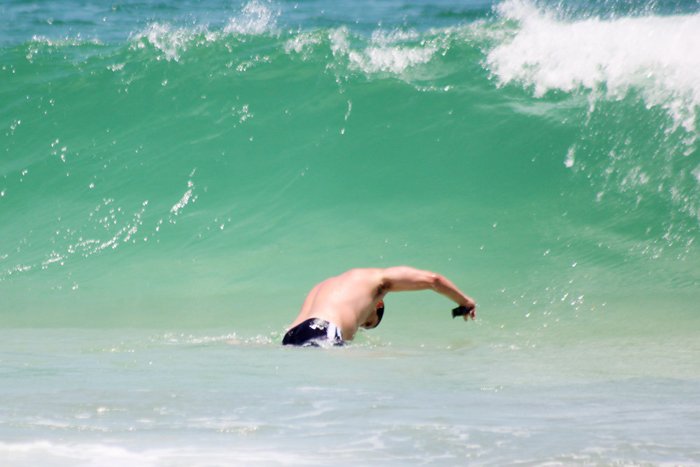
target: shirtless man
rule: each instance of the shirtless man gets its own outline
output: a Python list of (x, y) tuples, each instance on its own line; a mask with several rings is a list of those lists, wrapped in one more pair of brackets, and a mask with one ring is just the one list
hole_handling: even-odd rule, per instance
[(338, 276), (327, 279), (314, 287), (304, 301), (301, 311), (284, 338), (283, 345), (304, 345), (319, 346), (319, 340), (329, 345), (342, 345), (343, 341), (353, 339), (359, 327), (372, 329), (378, 326), (382, 318), (384, 310), (383, 298), (389, 292), (410, 291), (431, 289), (449, 298), (459, 305), (455, 310), (454, 316), (463, 315), (466, 322), (470, 318), (475, 319), (475, 302), (463, 293), (451, 282), (441, 275), (408, 267), (393, 267), (385, 269), (353, 269)]

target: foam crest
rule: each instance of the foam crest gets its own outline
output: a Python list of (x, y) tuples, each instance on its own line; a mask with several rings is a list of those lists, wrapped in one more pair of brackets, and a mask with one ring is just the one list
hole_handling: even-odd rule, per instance
[(316, 32), (309, 32), (307, 33), (302, 33), (295, 36), (288, 40), (284, 45), (284, 49), (287, 54), (294, 52), (298, 54), (302, 54), (306, 57), (313, 52), (315, 46), (321, 44), (323, 40), (320, 34)]
[(512, 39), (494, 48), (488, 53), (487, 66), (498, 78), (500, 84), (519, 82), (528, 87), (532, 87), (537, 98), (555, 90), (570, 92), (583, 88), (603, 92), (607, 98), (620, 99), (632, 89), (640, 90), (647, 106), (663, 106), (673, 118), (675, 127), (682, 125), (687, 131), (696, 131), (695, 110), (700, 103), (700, 42), (700, 15), (627, 17), (611, 20), (592, 18), (575, 21), (558, 20), (549, 12), (540, 10), (529, 3), (517, 0), (508, 0), (497, 9), (506, 20), (516, 20), (520, 25)]
[(206, 40), (213, 40), (216, 38), (206, 34), (206, 29), (199, 27), (194, 30), (182, 27), (175, 27), (169, 24), (162, 24), (156, 22), (148, 26), (145, 30), (135, 33), (130, 37), (137, 43), (136, 47), (144, 48), (148, 42), (154, 47), (164, 53), (166, 59), (178, 61), (182, 53), (187, 50), (188, 45), (192, 41), (195, 34), (205, 34)]
[(432, 41), (422, 41), (417, 45), (411, 46), (402, 42), (420, 37), (415, 33), (374, 31), (370, 44), (364, 48), (356, 48), (351, 45), (348, 29), (341, 28), (330, 33), (331, 49), (336, 58), (344, 57), (349, 61), (348, 66), (351, 70), (359, 70), (366, 73), (388, 72), (394, 74), (400, 74), (412, 67), (427, 63), (432, 59), (438, 49), (437, 45)]
[(149, 44), (162, 52), (166, 60), (178, 61), (184, 52), (189, 48), (220, 40), (225, 34), (260, 35), (275, 28), (279, 12), (273, 10), (261, 2), (251, 1), (245, 5), (239, 15), (233, 17), (223, 30), (210, 30), (204, 26), (177, 26), (167, 23), (154, 22), (142, 30), (131, 34), (130, 39), (136, 43), (135, 48), (144, 48)]
[(231, 19), (229, 23), (224, 29), (224, 33), (253, 34), (262, 34), (275, 28), (279, 12), (273, 10), (262, 2), (253, 0), (245, 5), (241, 13), (237, 16)]

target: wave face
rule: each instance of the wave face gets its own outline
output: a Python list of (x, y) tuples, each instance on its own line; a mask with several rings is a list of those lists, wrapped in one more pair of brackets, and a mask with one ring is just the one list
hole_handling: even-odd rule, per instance
[[(7, 326), (236, 326), (251, 333), (281, 330), (295, 314), (306, 292), (318, 281), (349, 268), (407, 264), (442, 272), (477, 298), (485, 316), (540, 327), (545, 319), (574, 320), (585, 313), (615, 319), (609, 310), (631, 310), (663, 296), (666, 319), (680, 319), (696, 308), (700, 263), (696, 239), (700, 231), (700, 153), (698, 149), (700, 87), (700, 15), (697, 3), (562, 5), (509, 0), (498, 5), (415, 2), (398, 7), (370, 2), (336, 5), (253, 2), (234, 5), (223, 2), (147, 5), (135, 2), (58, 9), (50, 3), (15, 2), (1, 7), (0, 64), (0, 259), (1, 322)], [(434, 304), (434, 298), (396, 298), (394, 304), (417, 318)], [(638, 313), (652, 317), (656, 311), (645, 307)]]
[[(495, 4), (459, 0), (248, 1), (198, 0), (51, 1), (7, 0), (0, 3), (0, 458), (3, 466), (213, 466), (352, 465), (699, 466), (700, 377), (698, 299), (700, 276), (700, 119), (700, 3), (684, 1), (506, 1)], [(450, 318), (450, 301), (429, 292), (388, 295), (383, 325), (335, 349), (291, 349), (279, 342), (315, 283), (353, 267), (387, 267), (400, 263), (443, 273), (478, 301), (477, 321), (466, 323)]]

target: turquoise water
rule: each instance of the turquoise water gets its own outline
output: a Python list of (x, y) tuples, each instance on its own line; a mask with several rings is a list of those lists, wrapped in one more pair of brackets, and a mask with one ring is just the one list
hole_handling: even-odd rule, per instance
[[(0, 409), (0, 455), (7, 465), (129, 465), (158, 466), (322, 464), (419, 465), (698, 465), (700, 428), (700, 293), (700, 153), (698, 147), (700, 92), (700, 5), (695, 2), (628, 3), (428, 2), (207, 2), (7, 2), (0, 6)], [(452, 321), (449, 300), (426, 292), (389, 295), (382, 327), (362, 334), (346, 349), (284, 349), (278, 344), (313, 284), (354, 267), (388, 267), (401, 263), (445, 274), (479, 303), (477, 322)]]

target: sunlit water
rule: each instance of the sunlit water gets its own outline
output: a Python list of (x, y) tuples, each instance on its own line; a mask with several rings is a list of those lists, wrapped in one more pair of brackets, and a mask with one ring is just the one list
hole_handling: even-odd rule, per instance
[[(338, 2), (278, 2), (42, 3), (15, 1), (0, 5), (0, 457), (8, 466), (415, 465), (700, 465), (700, 332), (699, 307), (700, 156), (697, 137), (700, 96), (700, 8), (697, 3), (584, 3)], [(353, 267), (382, 267), (405, 264), (443, 273), (479, 302), (478, 321), (451, 320), (449, 300), (427, 292), (389, 295), (384, 323), (341, 349), (289, 349), (279, 343), (313, 284)]]

